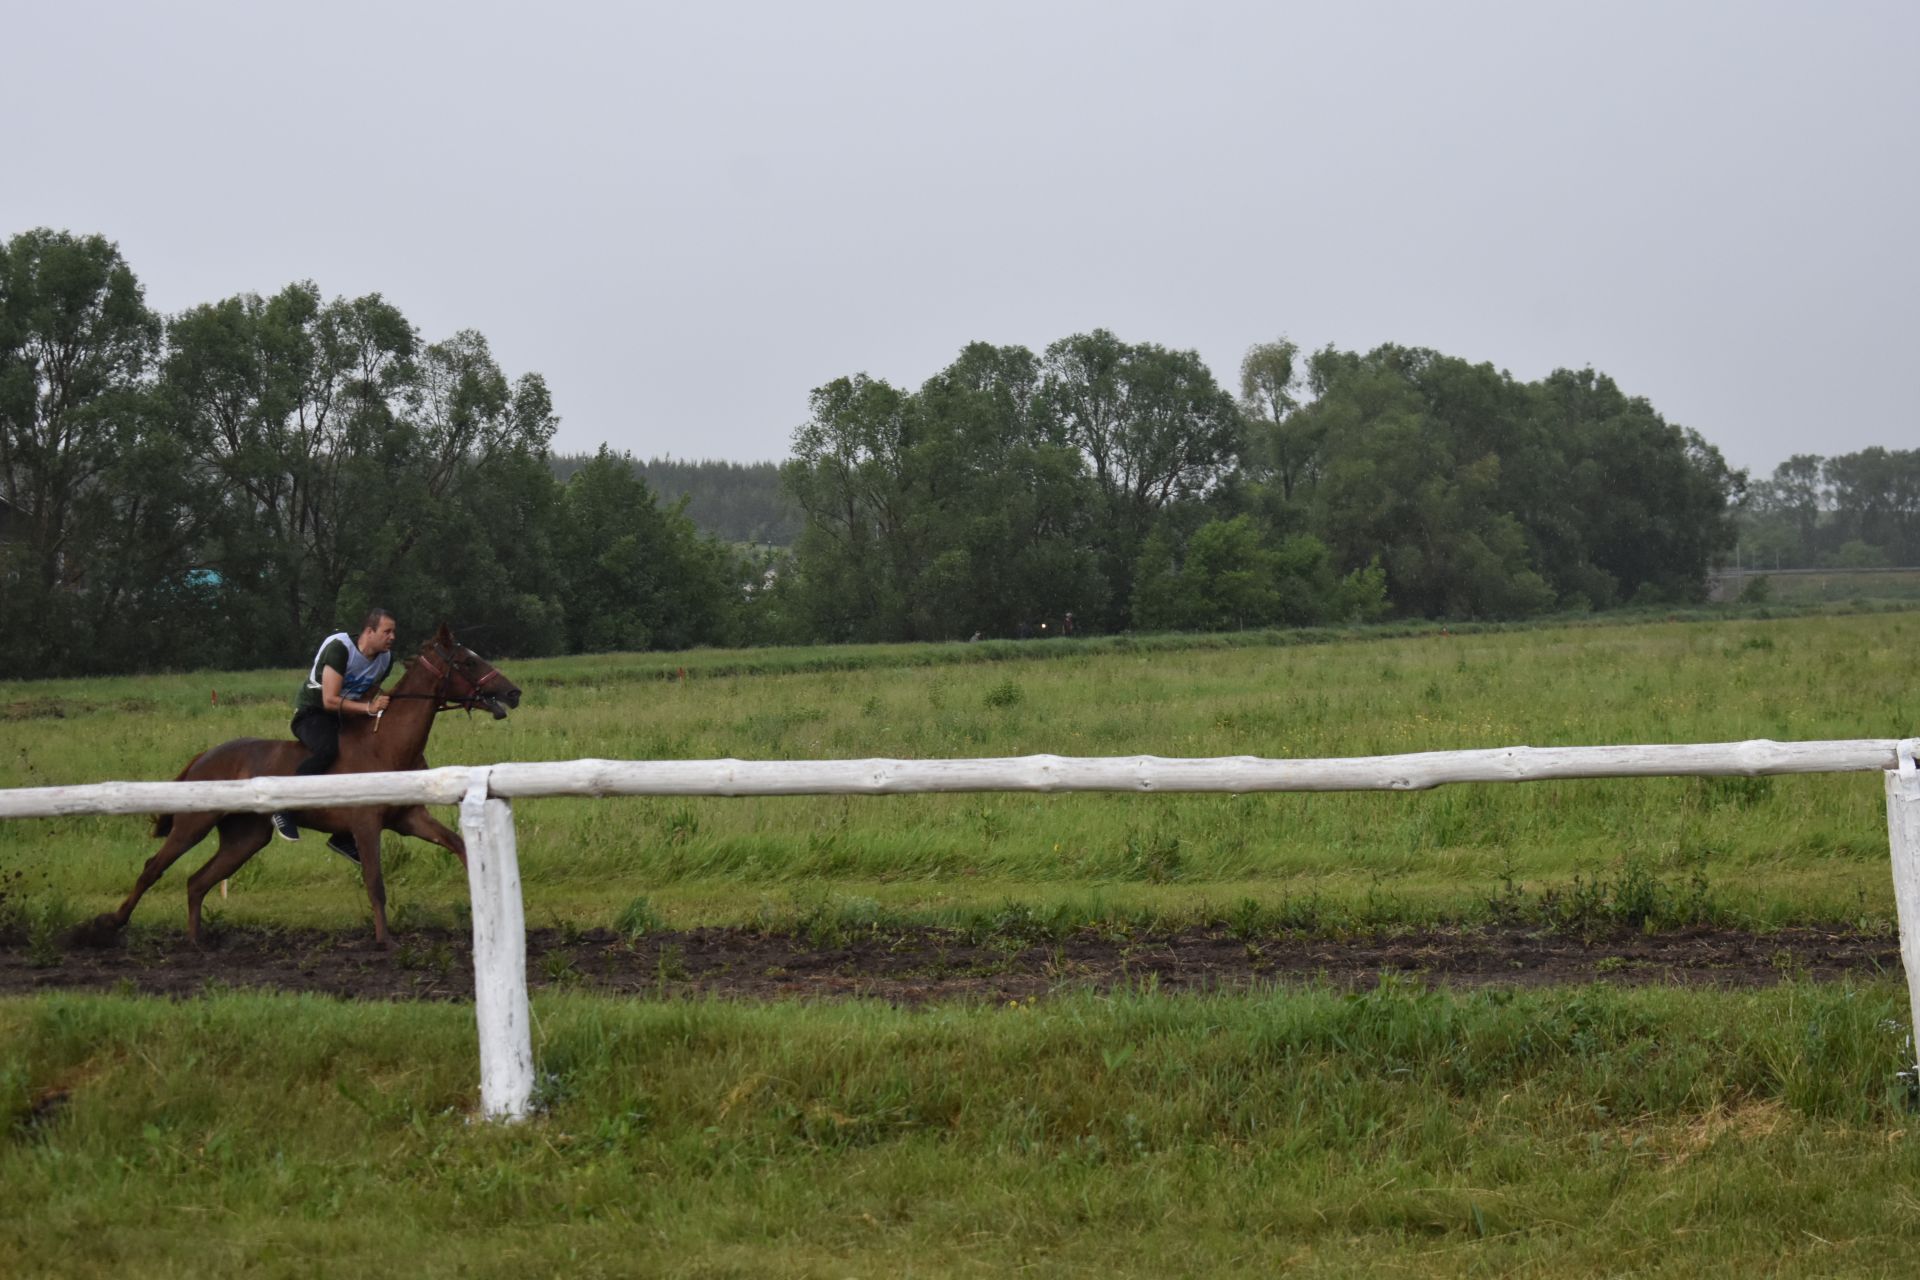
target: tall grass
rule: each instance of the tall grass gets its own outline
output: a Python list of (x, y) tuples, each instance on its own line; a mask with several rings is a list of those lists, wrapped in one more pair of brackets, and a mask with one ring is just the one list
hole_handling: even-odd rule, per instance
[(1309, 990), (1251, 998), (1081, 997), (1000, 1007), (633, 1005), (572, 996), (535, 1002), (544, 1114), (522, 1129), (472, 1127), (471, 1013), (454, 1007), (348, 1005), (316, 999), (221, 996), (180, 1004), (88, 996), (0, 1002), (0, 1252), (17, 1274), (811, 1275), (1066, 1274), (1376, 1273), (1386, 1266), (1428, 1273), (1874, 1273), (1904, 1265), (1920, 1234), (1916, 1155), (1896, 987), (1785, 987), (1749, 995), (1591, 989), (1560, 993), (1444, 995), (1391, 984), (1361, 997)]
[[(508, 665), (528, 697), (507, 723), (445, 715), (431, 746), (434, 763), (578, 758), (913, 758), (1021, 754), (1317, 757), (1492, 746), (1905, 736), (1920, 722), (1911, 666), (1920, 615), (1897, 614), (1472, 632), (1365, 633), (1315, 644), (1120, 640), (575, 658)], [(1270, 895), (1386, 896), (1441, 906), (1475, 900), (1508, 877), (1536, 888), (1631, 863), (1674, 877), (1702, 873), (1759, 921), (1885, 915), (1890, 909), (1880, 781), (1860, 775), (1728, 780), (1667, 779), (1454, 786), (1423, 794), (1228, 796), (1009, 795), (525, 801), (516, 814), (531, 917), (610, 919), (642, 892), (675, 923), (734, 918), (826, 883), (896, 906), (935, 908), (1020, 894), (1039, 902), (1099, 889), (1116, 899), (1183, 905)], [(173, 776), (195, 750), (232, 736), (285, 734), (291, 674), (255, 673), (0, 684), (0, 787)], [(91, 911), (121, 895), (151, 847), (139, 818), (77, 818), (0, 824), (0, 866)], [(234, 916), (351, 922), (361, 911), (357, 878), (316, 841), (271, 847), (235, 880)], [(457, 867), (437, 851), (389, 840), (395, 901), (445, 906), (465, 892)], [(173, 880), (157, 892), (179, 914)]]

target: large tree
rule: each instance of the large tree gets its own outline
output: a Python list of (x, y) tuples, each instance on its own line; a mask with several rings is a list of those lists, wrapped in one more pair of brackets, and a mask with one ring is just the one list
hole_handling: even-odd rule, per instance
[(738, 564), (726, 547), (700, 536), (679, 508), (661, 508), (627, 456), (614, 454), (603, 446), (593, 461), (575, 473), (566, 484), (555, 550), (570, 650), (591, 652), (621, 649), (674, 649), (730, 642), (743, 589)]
[(1297, 344), (1286, 338), (1252, 346), (1244, 355), (1240, 370), (1240, 405), (1249, 430), (1248, 463), (1258, 481), (1276, 486), (1281, 504), (1290, 504), (1317, 480), (1324, 431), (1314, 415), (1298, 413), (1300, 383)]
[(1129, 625), (1133, 569), (1143, 541), (1159, 514), (1173, 504), (1204, 496), (1239, 463), (1245, 439), (1241, 419), (1231, 396), (1220, 388), (1196, 352), (1171, 350), (1153, 343), (1127, 344), (1104, 328), (1051, 343), (1042, 360), (1042, 397), (1064, 440), (1084, 454), (1104, 506), (1095, 530), (1102, 572), (1113, 592), (1105, 623), (1116, 628)]
[(862, 374), (834, 380), (810, 393), (810, 418), (794, 434), (792, 456), (783, 469), (783, 478), (807, 520), (795, 549), (797, 570), (806, 580), (802, 608), (812, 634), (831, 641), (910, 639), (904, 593), (918, 555), (910, 523), (918, 478), (906, 467), (914, 436), (912, 396), (881, 380)]
[(1364, 355), (1325, 350), (1309, 361), (1309, 382), (1318, 397), (1300, 412), (1325, 433), (1309, 528), (1331, 546), (1342, 569), (1356, 569), (1377, 555), (1386, 570), (1391, 598), (1401, 610), (1432, 616), (1505, 616), (1559, 606), (1603, 607), (1624, 599), (1691, 599), (1702, 594), (1707, 573), (1731, 543), (1731, 504), (1743, 481), (1698, 435), (1664, 421), (1643, 399), (1628, 397), (1609, 379), (1592, 371), (1557, 371), (1538, 384), (1522, 384), (1488, 364), (1473, 364), (1424, 349), (1384, 346)]
[(798, 431), (785, 479), (808, 519), (796, 546), (791, 593), (824, 638), (929, 639), (1008, 634), (1071, 611), (1082, 617), (1105, 601), (1107, 590), (1091, 551), (1093, 496), (1079, 452), (1067, 442), (1039, 393), (1039, 361), (1025, 348), (974, 343), (914, 393), (863, 376), (840, 380), (814, 391), (810, 421)]
[(254, 643), (290, 657), (341, 617), (341, 590), (409, 511), (396, 505), (395, 481), (410, 463), (400, 426), (416, 373), (417, 336), (400, 312), (377, 295), (324, 302), (316, 285), (303, 281), (268, 299), (248, 294), (192, 308), (172, 321), (161, 389), (178, 430), (225, 493), (215, 557), (233, 606), (256, 631)]
[(25, 576), (44, 591), (81, 585), (94, 565), (94, 548), (84, 545), (110, 497), (102, 478), (141, 431), (146, 374), (160, 344), (160, 321), (146, 306), (140, 284), (114, 244), (102, 238), (41, 229), (20, 234), (0, 246), (0, 495), (13, 507), (10, 529), (24, 544)]

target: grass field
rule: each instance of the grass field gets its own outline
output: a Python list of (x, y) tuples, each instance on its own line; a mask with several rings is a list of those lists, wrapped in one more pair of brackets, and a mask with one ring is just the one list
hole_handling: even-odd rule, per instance
[(363, 1274), (628, 1276), (1154, 1275), (1303, 1274), (1885, 1274), (1907, 1265), (1920, 1231), (1920, 1151), (1899, 1069), (1904, 995), (1896, 988), (1783, 987), (1748, 995), (1590, 989), (1524, 996), (1431, 994), (1392, 985), (1360, 998), (1308, 991), (1245, 998), (1061, 997), (1030, 1006), (903, 1011), (870, 1004), (741, 1006), (546, 999), (535, 1005), (548, 1111), (513, 1131), (470, 1126), (472, 1015), (456, 1005), (348, 1005), (296, 997), (210, 996), (184, 1004), (60, 996), (0, 1003), (0, 1090), (12, 1114), (0, 1151), (0, 1253), (14, 1275), (299, 1276)]
[[(542, 1116), (516, 1131), (468, 1125), (476, 1074), (470, 1009), (218, 993), (180, 1002), (59, 994), (0, 1001), (0, 1257), (19, 1274), (312, 1275), (384, 1269), (434, 1275), (753, 1275), (1142, 1274), (1875, 1274), (1904, 1266), (1920, 1234), (1906, 991), (1891, 980), (1733, 992), (1664, 990), (1428, 991), (1397, 981), (1361, 996), (1308, 987), (1250, 996), (1062, 995), (1012, 1006), (664, 1003), (550, 994), (534, 1002)], [(516, 812), (530, 923), (611, 924), (638, 901), (675, 923), (742, 922), (815, 910), (937, 919), (1000, 907), (1207, 914), (1252, 900), (1338, 926), (1474, 916), (1504, 892), (1615, 876), (1695, 886), (1717, 914), (1749, 923), (1888, 921), (1893, 910), (1878, 776), (1656, 780), (1451, 787), (1424, 794), (1232, 797), (1026, 796), (522, 802)], [(432, 760), (1105, 754), (1331, 756), (1460, 747), (1910, 736), (1920, 717), (1909, 666), (1920, 615), (1896, 614), (1318, 637), (1325, 643), (1123, 641), (594, 658), (507, 664), (528, 697), (507, 723), (444, 716)], [(170, 776), (199, 748), (230, 736), (283, 734), (291, 675), (259, 673), (0, 685), (0, 787)], [(0, 869), (16, 907), (44, 922), (111, 906), (151, 847), (136, 819), (0, 823)], [(358, 928), (365, 903), (348, 866), (313, 842), (274, 846), (236, 879), (225, 920)], [(465, 885), (445, 856), (389, 839), (396, 924), (457, 916)], [(178, 936), (184, 879), (176, 869), (135, 916), (151, 940)]]
[[(1290, 646), (1136, 648), (1109, 642), (836, 650), (574, 659), (508, 664), (528, 697), (509, 722), (444, 715), (431, 746), (435, 764), (578, 758), (934, 757), (1020, 754), (1315, 757), (1470, 747), (1905, 736), (1920, 722), (1920, 700), (1909, 672), (1920, 615), (1894, 615), (1422, 635)], [(1449, 787), (1422, 794), (1212, 796), (1008, 795), (522, 802), (516, 815), (530, 922), (608, 923), (639, 894), (674, 923), (731, 921), (839, 895), (928, 916), (981, 904), (1099, 899), (1121, 909), (1302, 898), (1380, 916), (1466, 913), (1509, 878), (1534, 888), (1634, 863), (1672, 877), (1708, 876), (1726, 907), (1764, 921), (1848, 919), (1891, 911), (1879, 778), (1853, 775), (1745, 780), (1628, 780)], [(288, 672), (0, 685), (0, 787), (172, 776), (196, 750), (233, 736), (285, 734)], [(0, 867), (19, 870), (25, 890), (89, 913), (114, 904), (152, 847), (140, 818), (79, 818), (0, 824)], [(273, 845), (236, 877), (229, 918), (343, 925), (364, 918), (364, 899), (352, 870), (315, 841)], [(398, 912), (444, 912), (465, 899), (464, 877), (439, 851), (388, 836), (391, 896)], [(204, 856), (197, 850), (149, 896), (135, 922), (180, 927), (185, 870)]]

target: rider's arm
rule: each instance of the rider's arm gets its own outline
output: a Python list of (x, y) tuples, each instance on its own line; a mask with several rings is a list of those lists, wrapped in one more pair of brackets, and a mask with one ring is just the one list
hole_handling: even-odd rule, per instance
[(336, 713), (353, 713), (370, 715), (385, 708), (388, 698), (376, 691), (365, 700), (349, 699), (342, 696), (344, 678), (342, 672), (324, 665), (321, 669), (321, 686), (323, 706), (329, 711)]
[(322, 665), (320, 674), (323, 706), (326, 710), (337, 714), (347, 709), (348, 705), (342, 694), (344, 678), (341, 672), (331, 667)]

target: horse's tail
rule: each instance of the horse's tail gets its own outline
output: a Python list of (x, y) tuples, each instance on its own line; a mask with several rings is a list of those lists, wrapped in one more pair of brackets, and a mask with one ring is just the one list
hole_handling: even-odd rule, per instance
[[(152, 819), (152, 835), (157, 838), (167, 836), (172, 830), (174, 814), (159, 814)], [(186, 781), (194, 768), (207, 753), (203, 751), (195, 756), (181, 772), (176, 776), (175, 781)]]

